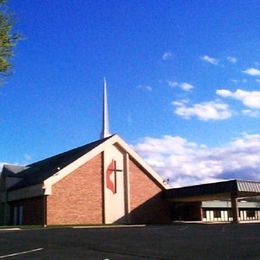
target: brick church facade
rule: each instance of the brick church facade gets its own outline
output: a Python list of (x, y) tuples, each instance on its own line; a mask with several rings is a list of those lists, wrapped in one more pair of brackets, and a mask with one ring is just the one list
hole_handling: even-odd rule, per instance
[(170, 207), (167, 201), (163, 199), (163, 192), (166, 188), (162, 178), (151, 169), (140, 156), (135, 153), (117, 134), (89, 144), (23, 167), (11, 165), (4, 165), (1, 177), (1, 193), (0, 224), (29, 224), (50, 225), (73, 224), (99, 224), (122, 223), (130, 224), (139, 223), (167, 223), (171, 222), (170, 213)]
[(156, 172), (122, 139), (117, 135), (109, 135), (106, 89), (106, 83), (104, 79), (103, 114), (103, 123), (101, 136), (99, 140), (26, 166), (5, 165), (0, 175), (0, 225), (7, 225), (11, 224), (18, 225), (36, 225), (103, 224), (119, 223), (126, 224), (166, 224), (174, 220), (219, 221), (232, 221), (236, 223), (242, 220), (260, 220), (260, 202), (256, 201), (243, 203), (238, 200), (247, 197), (260, 195), (260, 182), (236, 180), (178, 188), (170, 188)]

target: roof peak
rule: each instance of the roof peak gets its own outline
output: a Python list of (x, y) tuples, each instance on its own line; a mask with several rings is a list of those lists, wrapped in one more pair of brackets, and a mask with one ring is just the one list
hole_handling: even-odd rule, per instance
[(41, 162), (48, 160), (55, 157), (59, 157), (67, 154), (70, 153), (78, 151), (84, 150), (84, 148), (88, 148), (92, 147), (93, 148), (98, 145), (102, 143), (111, 137), (113, 136), (111, 135), (108, 137), (99, 139), (88, 143), (80, 146), (76, 147), (73, 148), (60, 153), (58, 153), (52, 156), (50, 156), (41, 160), (35, 162), (28, 165), (26, 166), (29, 167), (30, 167)]
[(72, 149), (55, 155), (41, 160), (28, 165), (15, 176), (21, 177), (22, 181), (9, 188), (11, 189), (16, 189), (37, 184), (47, 179), (58, 171), (59, 171), (75, 161), (81, 157), (105, 142), (109, 139), (113, 137), (114, 135), (106, 138), (100, 139), (84, 145)]

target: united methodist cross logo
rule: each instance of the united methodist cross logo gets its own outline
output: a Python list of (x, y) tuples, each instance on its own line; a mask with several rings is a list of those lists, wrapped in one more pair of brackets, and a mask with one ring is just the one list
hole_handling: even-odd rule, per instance
[(117, 169), (116, 165), (116, 161), (114, 160), (112, 160), (110, 164), (108, 166), (106, 172), (106, 187), (112, 191), (114, 195), (117, 191), (117, 172), (122, 172), (122, 170)]

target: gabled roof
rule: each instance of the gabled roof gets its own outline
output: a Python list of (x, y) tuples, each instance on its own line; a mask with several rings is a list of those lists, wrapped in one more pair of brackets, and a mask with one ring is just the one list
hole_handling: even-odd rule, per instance
[(117, 135), (113, 135), (111, 137), (104, 139), (101, 139), (105, 141), (95, 147), (87, 153), (83, 155), (65, 167), (55, 174), (54, 174), (44, 181), (43, 186), (46, 196), (51, 194), (52, 185), (53, 185), (68, 175), (76, 169), (82, 165), (87, 162), (95, 156), (107, 150), (108, 152), (110, 146), (113, 145), (126, 152), (129, 156), (132, 159), (141, 167), (144, 169), (152, 180), (163, 189), (169, 188), (167, 183), (164, 182), (163, 178), (150, 167), (131, 147), (122, 139)]
[[(113, 136), (109, 137), (95, 141), (85, 145), (59, 154), (45, 159), (26, 166), (22, 171), (20, 166), (19, 169), (21, 170), (17, 173), (16, 173), (14, 177), (22, 178), (22, 180), (8, 190), (13, 190), (33, 185), (41, 183), (50, 177), (58, 171), (59, 171), (79, 158), (107, 140)], [(10, 167), (10, 165), (3, 167)]]
[(59, 181), (66, 176), (95, 156), (102, 152), (111, 145), (117, 145), (119, 146), (128, 153), (130, 157), (134, 159), (149, 175), (160, 187), (164, 188), (168, 188), (167, 184), (165, 184), (162, 178), (125, 142), (117, 135), (113, 135), (108, 137), (65, 152), (48, 158), (29, 165), (27, 165), (25, 169), (17, 173), (12, 177), (22, 178), (19, 182), (12, 186), (7, 190), (13, 191), (35, 185), (39, 184), (43, 184), (42, 188), (45, 190), (45, 194), (50, 194), (52, 185)]
[(136, 161), (149, 175), (161, 188), (168, 188), (167, 184), (165, 184), (161, 176), (154, 171), (130, 146), (117, 135), (113, 135), (108, 137), (85, 145), (68, 151), (28, 165), (23, 169), (20, 168), (21, 171), (8, 177), (15, 177), (20, 180), (10, 187), (7, 191), (15, 192), (21, 189), (25, 189), (36, 186), (40, 187), (40, 190), (44, 190), (44, 195), (50, 195), (53, 185), (65, 177), (79, 167), (110, 147), (110, 145), (116, 145), (128, 153), (130, 157)]
[(5, 176), (9, 176), (9, 177), (14, 176), (18, 175), (16, 174), (26, 169), (28, 168), (25, 166), (13, 165), (9, 164), (5, 164), (3, 167), (2, 172), (2, 174), (5, 174)]

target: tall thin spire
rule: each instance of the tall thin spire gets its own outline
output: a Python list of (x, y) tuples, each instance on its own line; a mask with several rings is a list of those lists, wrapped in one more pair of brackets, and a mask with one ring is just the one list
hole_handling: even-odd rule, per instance
[(108, 112), (107, 95), (107, 87), (106, 80), (104, 77), (103, 86), (103, 117), (102, 126), (101, 139), (105, 138), (109, 136), (110, 136), (109, 129), (109, 121)]

